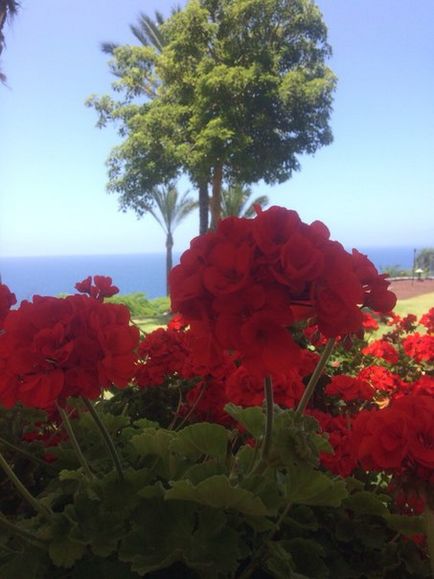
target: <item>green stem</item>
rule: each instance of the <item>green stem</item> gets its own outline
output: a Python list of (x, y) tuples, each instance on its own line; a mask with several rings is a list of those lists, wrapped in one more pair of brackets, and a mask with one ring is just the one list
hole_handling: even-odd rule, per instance
[(93, 479), (94, 476), (84, 455), (80, 447), (72, 427), (72, 425), (66, 412), (60, 405), (57, 405), (57, 408), (62, 419), (62, 421), (71, 443), (78, 459), (88, 479)]
[(267, 462), (272, 440), (273, 416), (273, 390), (272, 381), (270, 376), (266, 376), (264, 380), (264, 388), (265, 406), (266, 418), (264, 438), (261, 451), (261, 462)]
[(50, 510), (39, 502), (28, 490), (25, 486), (19, 479), (3, 456), (0, 451), (0, 465), (10, 480), (17, 490), (21, 495), (33, 508), (36, 512), (47, 518), (50, 518), (51, 514)]
[(2, 445), (25, 457), (29, 460), (34, 462), (42, 466), (58, 471), (59, 469), (55, 466), (43, 460), (38, 457), (34, 456), (29, 452), (17, 446), (12, 443), (1, 437), (0, 438), (0, 445)]
[(260, 453), (259, 460), (254, 464), (250, 474), (255, 475), (262, 473), (266, 468), (272, 441), (273, 417), (274, 412), (273, 399), (273, 390), (272, 381), (270, 376), (266, 376), (264, 380), (265, 417), (265, 430)]
[(427, 503), (424, 513), (425, 526), (427, 538), (428, 553), (430, 561), (431, 569), (431, 575), (433, 579), (434, 579), (434, 512)]
[(302, 414), (306, 408), (312, 396), (319, 379), (324, 368), (330, 356), (334, 346), (335, 342), (335, 338), (330, 338), (327, 343), (323, 351), (315, 369), (306, 387), (302, 397), (296, 410), (296, 414)]
[(15, 535), (39, 547), (45, 548), (45, 542), (40, 539), (31, 533), (21, 528), (7, 520), (7, 518), (0, 514), (0, 526)]
[(82, 400), (89, 411), (95, 422), (101, 434), (107, 449), (112, 459), (120, 481), (122, 481), (124, 478), (123, 470), (121, 464), (120, 459), (112, 439), (107, 429), (94, 407), (92, 403), (86, 398), (82, 397)]
[(207, 385), (208, 384), (204, 383), (199, 393), (196, 397), (193, 403), (193, 404), (188, 412), (184, 417), (180, 424), (176, 426), (177, 427), (173, 429), (176, 431), (180, 430), (182, 427), (189, 419), (196, 409), (198, 404), (200, 401), (202, 397), (205, 392)]

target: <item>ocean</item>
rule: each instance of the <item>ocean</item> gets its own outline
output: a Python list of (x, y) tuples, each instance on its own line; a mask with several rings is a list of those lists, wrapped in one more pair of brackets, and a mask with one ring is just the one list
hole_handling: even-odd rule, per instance
[[(18, 257), (0, 257), (0, 272), (2, 281), (15, 293), (18, 301), (31, 298), (34, 294), (43, 295), (57, 295), (61, 293), (74, 293), (74, 284), (90, 275), (107, 275), (112, 277), (113, 283), (120, 288), (120, 293), (142, 292), (151, 299), (165, 294), (165, 254), (152, 254), (106, 255)], [(380, 270), (388, 266), (399, 266), (409, 270), (413, 264), (414, 249), (407, 247), (372, 247), (358, 249), (367, 255)], [(174, 254), (174, 265), (179, 261), (179, 254)]]

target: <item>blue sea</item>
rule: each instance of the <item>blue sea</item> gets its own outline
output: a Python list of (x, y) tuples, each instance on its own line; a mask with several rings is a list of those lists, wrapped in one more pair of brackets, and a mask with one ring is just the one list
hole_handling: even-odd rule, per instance
[[(165, 295), (165, 254), (131, 254), (127, 255), (48, 256), (38, 257), (0, 257), (0, 272), (2, 281), (15, 293), (18, 301), (31, 298), (34, 294), (45, 295), (57, 295), (61, 293), (73, 293), (75, 283), (82, 280), (89, 275), (107, 275), (112, 277), (114, 284), (120, 288), (120, 293), (143, 292), (149, 299)], [(358, 248), (371, 259), (379, 270), (392, 265), (408, 269), (412, 267), (414, 250), (408, 247)], [(180, 254), (175, 254), (174, 263), (178, 262)]]

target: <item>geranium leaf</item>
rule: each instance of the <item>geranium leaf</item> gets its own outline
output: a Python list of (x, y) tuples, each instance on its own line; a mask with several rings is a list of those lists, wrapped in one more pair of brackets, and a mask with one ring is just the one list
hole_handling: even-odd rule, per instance
[(53, 563), (58, 567), (71, 568), (75, 562), (81, 559), (86, 550), (86, 546), (82, 544), (72, 540), (68, 537), (62, 537), (57, 540), (51, 542), (49, 546), (49, 556)]
[(226, 476), (222, 475), (215, 475), (203, 481), (196, 486), (192, 485), (190, 481), (184, 480), (174, 482), (171, 489), (166, 494), (166, 500), (185, 500), (194, 502), (216, 508), (231, 509), (246, 514), (256, 516), (265, 516), (268, 512), (263, 502), (252, 493), (243, 489), (232, 486)]
[(361, 491), (353, 494), (344, 499), (344, 505), (354, 512), (363, 514), (380, 516), (390, 514), (381, 496), (375, 495), (374, 493), (366, 491)]
[(384, 517), (389, 527), (394, 530), (404, 535), (409, 536), (419, 533), (425, 533), (425, 528), (424, 521), (422, 516), (413, 516), (401, 515), (389, 514)]
[(171, 442), (170, 448), (178, 454), (189, 457), (197, 458), (203, 455), (207, 455), (222, 460), (226, 459), (227, 447), (230, 433), (222, 426), (205, 422), (191, 425), (186, 427), (177, 433), (177, 437)]
[(263, 436), (264, 432), (265, 419), (264, 414), (261, 408), (257, 407), (243, 408), (234, 404), (230, 403), (225, 405), (225, 411), (233, 418), (242, 425), (245, 430), (251, 434), (254, 438), (259, 439)]
[(333, 479), (321, 472), (309, 466), (298, 464), (294, 464), (289, 469), (287, 485), (286, 484), (287, 498), (290, 502), (314, 506), (328, 506), (337, 507), (341, 504), (343, 499), (347, 496), (347, 492), (344, 481)]

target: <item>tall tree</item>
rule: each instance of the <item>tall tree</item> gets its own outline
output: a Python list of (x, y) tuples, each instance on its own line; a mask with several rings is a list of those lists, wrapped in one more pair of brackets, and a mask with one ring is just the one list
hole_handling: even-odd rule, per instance
[[(166, 287), (167, 295), (169, 294), (168, 277), (173, 265), (173, 253), (174, 240), (173, 235), (174, 231), (184, 218), (188, 216), (198, 205), (195, 201), (188, 196), (188, 192), (180, 195), (175, 185), (171, 184), (165, 187), (156, 188), (153, 193), (155, 204), (155, 208), (151, 208), (147, 210), (153, 216), (163, 229), (166, 235)], [(135, 208), (139, 215), (141, 214), (140, 204)]]
[[(11, 19), (15, 16), (20, 6), (19, 2), (15, 0), (0, 0), (0, 56), (5, 46), (5, 38), (3, 30), (5, 25), (8, 18)], [(4, 83), (6, 80), (6, 76), (0, 71), (0, 81)]]
[[(286, 181), (300, 167), (299, 155), (313, 152), (332, 141), (329, 122), (336, 79), (325, 63), (331, 51), (327, 41), (327, 31), (320, 12), (312, 0), (192, 0), (160, 26), (165, 42), (162, 51), (149, 47), (118, 47), (113, 56), (120, 76), (115, 89), (125, 97), (121, 100), (94, 97), (90, 102), (100, 114), (100, 125), (110, 121), (120, 122), (120, 132), (125, 141), (112, 152), (109, 162), (110, 189), (127, 198), (148, 191), (184, 172), (199, 189), (202, 215), (208, 186), (212, 189), (211, 204), (212, 226), (220, 219), (222, 182), (236, 181), (250, 184), (262, 179), (269, 184)], [(160, 82), (154, 98), (139, 102), (152, 75)]]
[(434, 273), (434, 248), (424, 248), (417, 253), (415, 263), (416, 267), (420, 268), (424, 270), (429, 273)]
[(240, 184), (232, 184), (225, 188), (222, 188), (221, 203), (221, 217), (223, 218), (231, 216), (252, 218), (255, 214), (255, 206), (259, 206), (263, 208), (269, 204), (269, 198), (265, 195), (259, 196), (254, 199), (251, 198), (252, 194), (251, 189)]

